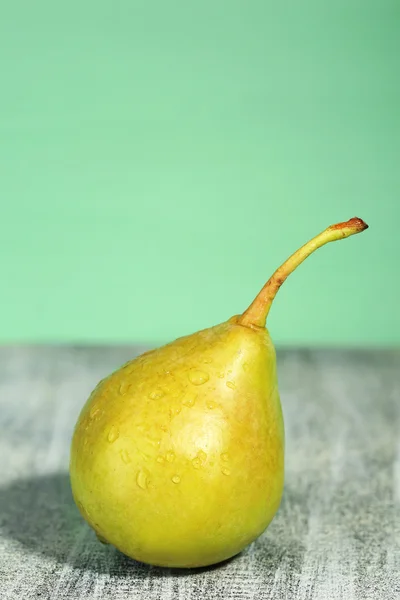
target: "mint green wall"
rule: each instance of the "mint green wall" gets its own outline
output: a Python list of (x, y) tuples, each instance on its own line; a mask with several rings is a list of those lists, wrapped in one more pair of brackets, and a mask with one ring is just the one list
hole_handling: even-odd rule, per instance
[(300, 268), (283, 287), (270, 316), (269, 329), (280, 344), (389, 345), (400, 343), (399, 290), (400, 204), (400, 10), (398, 0), (271, 2), (267, 0), (137, 1), (72, 0), (68, 2), (13, 0), (2, 7), (0, 25), (0, 197), (1, 341), (133, 341), (162, 342), (222, 320), (244, 309), (275, 267), (302, 243), (331, 223), (358, 215), (371, 224), (367, 233), (323, 248)]

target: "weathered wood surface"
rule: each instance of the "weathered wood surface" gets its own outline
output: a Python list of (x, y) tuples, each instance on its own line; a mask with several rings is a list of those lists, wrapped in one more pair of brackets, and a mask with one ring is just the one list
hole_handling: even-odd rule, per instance
[(286, 489), (279, 513), (265, 534), (238, 557), (216, 568), (180, 572), (149, 567), (129, 560), (112, 548), (101, 545), (80, 517), (72, 501), (67, 472), (71, 432), (81, 406), (91, 390), (100, 378), (139, 352), (140, 348), (32, 347), (2, 347), (0, 351), (0, 597), (9, 600), (18, 599), (175, 599), (188, 600), (209, 599), (392, 600), (400, 598), (399, 530), (400, 526), (400, 351), (284, 351), (279, 353), (280, 388), (286, 424)]

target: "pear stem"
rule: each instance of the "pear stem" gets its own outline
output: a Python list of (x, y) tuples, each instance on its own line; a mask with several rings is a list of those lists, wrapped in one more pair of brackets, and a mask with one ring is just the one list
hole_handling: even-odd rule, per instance
[(265, 327), (267, 317), (273, 301), (279, 289), (288, 276), (311, 254), (320, 247), (330, 242), (342, 239), (361, 232), (369, 227), (361, 218), (354, 217), (348, 221), (332, 225), (309, 241), (288, 258), (273, 274), (254, 300), (243, 314), (239, 318), (238, 322), (242, 325), (247, 326), (252, 326)]

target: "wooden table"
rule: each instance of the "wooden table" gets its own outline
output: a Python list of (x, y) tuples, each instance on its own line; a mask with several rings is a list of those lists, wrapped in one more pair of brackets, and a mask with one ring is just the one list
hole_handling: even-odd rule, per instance
[(266, 533), (240, 555), (218, 567), (187, 571), (153, 568), (130, 560), (111, 547), (101, 545), (79, 515), (72, 501), (67, 471), (71, 433), (81, 407), (97, 381), (143, 349), (136, 347), (115, 347), (29, 346), (0, 348), (0, 597), (8, 600), (51, 599), (174, 599), (188, 600), (209, 599), (392, 600), (400, 598), (399, 532), (400, 528), (400, 351), (285, 350), (278, 353), (280, 388), (286, 426), (286, 484), (284, 498), (278, 514)]

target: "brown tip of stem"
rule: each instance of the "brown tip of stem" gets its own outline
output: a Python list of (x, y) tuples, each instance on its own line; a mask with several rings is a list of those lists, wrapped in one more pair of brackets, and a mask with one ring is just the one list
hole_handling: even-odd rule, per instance
[(354, 217), (349, 220), (345, 222), (338, 223), (330, 226), (329, 229), (333, 230), (338, 229), (344, 229), (348, 228), (354, 230), (354, 232), (361, 232), (365, 230), (369, 227), (362, 219), (357, 217)]

